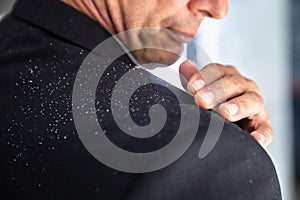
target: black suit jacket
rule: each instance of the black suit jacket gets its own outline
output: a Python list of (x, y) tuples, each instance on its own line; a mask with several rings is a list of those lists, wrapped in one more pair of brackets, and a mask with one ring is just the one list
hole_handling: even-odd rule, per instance
[[(203, 159), (196, 159), (206, 133), (212, 112), (200, 108), (201, 114), (201, 120), (196, 138), (189, 149), (175, 162), (163, 169), (153, 172), (141, 174), (125, 173), (106, 166), (93, 157), (86, 149), (79, 138), (73, 121), (72, 110), (72, 89), (78, 69), (86, 55), (98, 44), (110, 36), (98, 23), (59, 1), (51, 0), (20, 0), (16, 4), (12, 12), (1, 21), (0, 28), (0, 139), (0, 199), (129, 199), (143, 199), (180, 200), (184, 199), (197, 200), (223, 199), (238, 200), (258, 200), (281, 199), (280, 188), (276, 172), (270, 158), (261, 146), (246, 133), (233, 124), (226, 121), (220, 139), (212, 151)], [(115, 142), (137, 151), (141, 148), (129, 143), (127, 138), (121, 138), (113, 132), (115, 124), (102, 124), (112, 132)], [(166, 143), (170, 138), (166, 137), (144, 146), (150, 150), (154, 144)], [(130, 66), (131, 61), (124, 55), (114, 65), (126, 63)], [(149, 89), (169, 97), (168, 92), (154, 86)], [(148, 96), (146, 91), (142, 96)], [(107, 120), (105, 115), (102, 120)]]

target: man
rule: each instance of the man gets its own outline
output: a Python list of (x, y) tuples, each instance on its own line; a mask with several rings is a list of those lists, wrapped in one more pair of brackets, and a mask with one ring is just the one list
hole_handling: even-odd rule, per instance
[[(152, 1), (142, 2), (138, 1), (130, 2), (130, 6), (126, 3), (121, 3), (118, 1), (98, 1), (64, 0), (63, 1), (92, 18), (100, 24), (112, 35), (129, 30), (150, 27), (158, 27), (156, 36), (152, 38), (162, 44), (155, 44), (158, 46), (166, 45), (173, 37), (168, 36), (164, 28), (172, 30), (184, 42), (189, 37), (194, 37), (201, 22), (206, 17), (210, 17), (218, 19), (225, 17), (228, 9), (227, 0), (201, 1)], [(194, 93), (198, 93), (195, 96), (197, 103), (201, 106), (208, 109), (218, 105), (219, 111), (225, 118), (231, 121), (237, 121), (244, 118), (248, 118), (251, 122), (248, 123), (251, 134), (255, 138), (265, 147), (271, 142), (273, 133), (267, 112), (265, 108), (258, 88), (255, 83), (240, 75), (234, 67), (218, 65), (223, 77), (213, 77), (207, 71), (212, 70), (208, 68), (202, 71), (202, 76), (206, 76), (208, 83), (212, 83), (209, 92), (199, 89), (204, 78), (200, 79), (201, 75), (186, 62), (182, 65), (181, 72), (189, 75), (190, 86), (194, 86), (189, 89)], [(134, 56), (141, 62), (154, 62), (170, 64), (177, 57), (161, 51), (146, 49)], [(124, 42), (134, 45), (129, 43), (144, 43), (137, 32), (133, 39), (129, 39)], [(224, 84), (226, 97), (218, 96), (219, 90), (222, 84)], [(219, 105), (223, 99), (233, 99), (226, 104)], [(148, 38), (147, 42), (153, 41)]]
[[(7, 199), (33, 198), (76, 199), (86, 198), (93, 199), (268, 199), (281, 199), (280, 190), (275, 170), (270, 160), (262, 148), (244, 132), (232, 124), (226, 121), (219, 140), (210, 154), (201, 160), (195, 158), (204, 139), (209, 123), (211, 112), (201, 108), (201, 121), (195, 141), (183, 156), (168, 166), (155, 172), (136, 174), (122, 172), (106, 166), (92, 157), (82, 144), (73, 122), (72, 109), (72, 90), (79, 67), (86, 56), (99, 44), (112, 35), (131, 30), (139, 30), (128, 38), (120, 38), (121, 42), (129, 49), (139, 43), (153, 45), (173, 49), (178, 43), (187, 42), (189, 37), (193, 37), (204, 17), (223, 18), (227, 12), (227, 1), (223, 0), (205, 1), (206, 0), (132, 1), (90, 1), (78, 0), (61, 2), (48, 0), (42, 1), (33, 0), (29, 1), (19, 0), (11, 14), (2, 21), (0, 37), (1, 89), (1, 152), (2, 164), (0, 170), (1, 198)], [(235, 68), (221, 65), (209, 65), (200, 72), (189, 62), (184, 62), (179, 69), (188, 81), (187, 88), (194, 94), (197, 105), (207, 109), (215, 108), (222, 115), (229, 120), (238, 123), (265, 147), (272, 140), (272, 129), (258, 89), (256, 84), (239, 74)], [(120, 147), (135, 152), (149, 152), (155, 145), (160, 146), (169, 142), (169, 136), (161, 137), (145, 145), (133, 143), (130, 137), (121, 137), (111, 117), (107, 93), (115, 81), (114, 77), (120, 77), (122, 69), (129, 70), (134, 63), (126, 55), (119, 58), (112, 64), (118, 67), (116, 71), (111, 71), (106, 79), (99, 81), (96, 97), (100, 94), (101, 98), (96, 101), (99, 105), (97, 115), (99, 123), (108, 132), (107, 137)], [(176, 53), (171, 54), (165, 50), (147, 48), (131, 52), (134, 58), (140, 63), (154, 62), (169, 65), (177, 59)], [(143, 97), (137, 106), (142, 102), (148, 106), (148, 96), (153, 97), (154, 101), (159, 101), (160, 96), (166, 96), (172, 103), (175, 98), (165, 90), (153, 84), (137, 97)], [(149, 32), (144, 35), (139, 29), (148, 27), (156, 28), (148, 40)], [(138, 112), (136, 119), (141, 120), (148, 119)], [(224, 93), (218, 91), (224, 83)], [(215, 69), (222, 74), (210, 73)], [(178, 120), (174, 113), (172, 121)], [(226, 104), (223, 99), (231, 99)], [(166, 130), (173, 129), (167, 126)]]

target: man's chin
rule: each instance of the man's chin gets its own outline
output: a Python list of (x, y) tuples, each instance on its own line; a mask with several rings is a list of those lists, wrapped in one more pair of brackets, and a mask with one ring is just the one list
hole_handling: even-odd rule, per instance
[(156, 64), (150, 66), (164, 67), (169, 66), (175, 63), (178, 59), (181, 53), (181, 51), (176, 51), (179, 53), (175, 53), (163, 50), (159, 50), (155, 49), (156, 50), (150, 49), (146, 49), (148, 50), (141, 50), (132, 52), (133, 55), (139, 63), (140, 64)]

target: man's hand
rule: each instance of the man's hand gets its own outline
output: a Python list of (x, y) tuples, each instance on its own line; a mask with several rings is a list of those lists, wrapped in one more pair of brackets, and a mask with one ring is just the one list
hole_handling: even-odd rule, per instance
[(271, 142), (273, 138), (273, 131), (267, 111), (264, 104), (262, 96), (256, 83), (242, 76), (234, 66), (225, 66), (218, 64), (212, 64), (208, 65), (201, 70), (198, 70), (195, 64), (190, 61), (184, 61), (180, 67), (180, 72), (187, 80), (186, 88), (194, 95), (196, 104), (206, 109), (214, 109), (228, 120), (237, 123), (242, 128), (249, 133), (264, 147), (268, 146)]

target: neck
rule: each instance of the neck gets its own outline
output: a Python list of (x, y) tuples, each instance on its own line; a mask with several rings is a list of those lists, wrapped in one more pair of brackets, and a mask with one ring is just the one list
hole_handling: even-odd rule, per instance
[(122, 23), (120, 23), (122, 18), (122, 13), (120, 9), (116, 0), (60, 0), (63, 2), (67, 4), (81, 12), (85, 14), (91, 18), (96, 21), (111, 34), (114, 35), (123, 31), (124, 31), (124, 27)]

